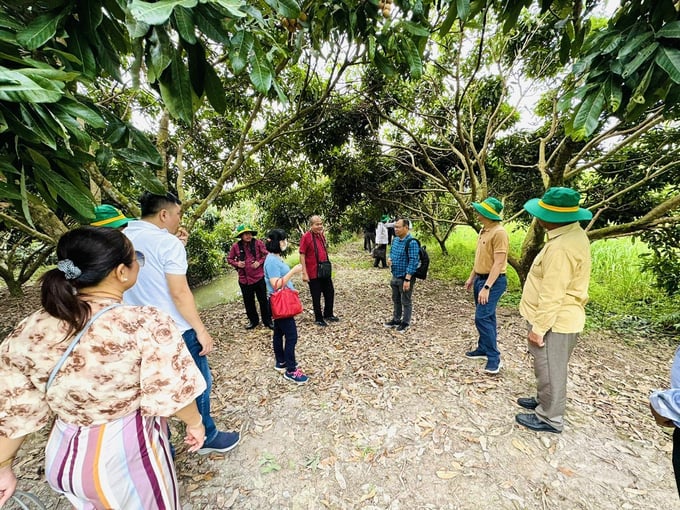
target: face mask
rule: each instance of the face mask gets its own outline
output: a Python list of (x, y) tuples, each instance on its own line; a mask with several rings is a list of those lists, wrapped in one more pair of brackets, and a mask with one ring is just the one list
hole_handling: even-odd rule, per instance
[(288, 242), (285, 240), (284, 240), (280, 242), (280, 247), (282, 252), (287, 250), (288, 246)]

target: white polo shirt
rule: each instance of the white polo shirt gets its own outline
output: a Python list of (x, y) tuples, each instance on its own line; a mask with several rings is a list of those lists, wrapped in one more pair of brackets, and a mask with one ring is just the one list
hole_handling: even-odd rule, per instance
[(136, 284), (124, 294), (124, 302), (133, 305), (152, 305), (169, 314), (175, 321), (178, 328), (182, 333), (191, 329), (191, 325), (184, 319), (176, 307), (171, 297), (167, 281), (166, 274), (177, 275), (186, 275), (188, 266), (185, 247), (177, 237), (149, 222), (142, 220), (129, 221), (128, 226), (123, 231), (133, 244), (135, 250), (142, 252), (145, 257), (145, 266), (140, 268)]

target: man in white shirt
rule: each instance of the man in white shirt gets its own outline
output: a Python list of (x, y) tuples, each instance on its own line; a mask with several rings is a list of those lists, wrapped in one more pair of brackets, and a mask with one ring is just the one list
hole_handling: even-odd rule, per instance
[(144, 268), (139, 273), (136, 285), (125, 293), (124, 302), (134, 305), (153, 305), (171, 315), (182, 334), (188, 349), (206, 381), (207, 389), (196, 400), (206, 433), (206, 441), (198, 453), (225, 452), (235, 447), (240, 439), (238, 432), (224, 432), (218, 430), (210, 413), (210, 395), (212, 379), (207, 356), (213, 349), (213, 339), (200, 318), (195, 302), (187, 281), (186, 274), (188, 266), (185, 247), (180, 239), (175, 235), (180, 226), (181, 216), (181, 202), (174, 194), (156, 195), (146, 192), (140, 199), (141, 219), (129, 222), (124, 234), (131, 240), (136, 250), (143, 252), (146, 260)]

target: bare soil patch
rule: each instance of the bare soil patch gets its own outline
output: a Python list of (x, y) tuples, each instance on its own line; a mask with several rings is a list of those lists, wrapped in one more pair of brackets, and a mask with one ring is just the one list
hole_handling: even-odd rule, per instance
[[(336, 313), (343, 320), (324, 329), (314, 325), (308, 289), (297, 280), (306, 310), (299, 318), (298, 359), (311, 380), (306, 386), (293, 386), (274, 371), (269, 329), (244, 330), (245, 316), (241, 302), (218, 306), (202, 313), (220, 348), (212, 356), (214, 417), (223, 428), (241, 430), (241, 445), (225, 455), (197, 456), (178, 448), (177, 467), (185, 509), (463, 509), (679, 509), (670, 457), (671, 435), (656, 426), (648, 412), (647, 397), (652, 389), (666, 387), (674, 346), (600, 333), (585, 334), (572, 356), (565, 432), (558, 435), (533, 433), (515, 425), (516, 398), (535, 393), (533, 370), (526, 348), (524, 323), (514, 307), (499, 309), (500, 346), (505, 367), (497, 377), (483, 374), (483, 362), (465, 359), (462, 354), (476, 344), (472, 298), (460, 285), (435, 280), (419, 281), (414, 292), (414, 324), (403, 336), (381, 326), (391, 313), (388, 271), (369, 267), (368, 255), (352, 246), (335, 256)], [(42, 474), (44, 432), (27, 442), (19, 464), (20, 488), (40, 494), (51, 508), (66, 509), (69, 505), (49, 491)], [(3, 300), (0, 304), (5, 329), (35, 308), (37, 294), (32, 290), (24, 301)], [(357, 270), (356, 260), (366, 259)]]

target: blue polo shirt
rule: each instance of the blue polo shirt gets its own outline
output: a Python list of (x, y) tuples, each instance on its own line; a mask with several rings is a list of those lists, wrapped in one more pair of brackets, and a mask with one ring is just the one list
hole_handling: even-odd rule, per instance
[(419, 266), (419, 255), (418, 244), (415, 240), (410, 243), (408, 251), (408, 259), (406, 252), (406, 245), (409, 239), (414, 239), (409, 233), (402, 239), (395, 237), (392, 244), (390, 253), (391, 265), (391, 270), (393, 277), (402, 278), (407, 274), (413, 275)]

